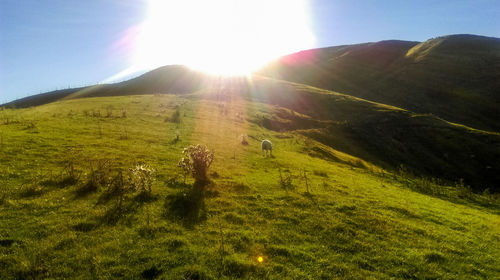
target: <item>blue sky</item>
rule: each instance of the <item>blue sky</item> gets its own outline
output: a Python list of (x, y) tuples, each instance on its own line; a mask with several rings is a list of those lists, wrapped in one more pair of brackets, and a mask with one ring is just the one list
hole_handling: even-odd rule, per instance
[[(0, 0), (0, 103), (50, 90), (94, 84), (102, 81), (127, 68), (131, 62), (128, 50), (119, 42), (129, 29), (144, 21), (147, 13), (147, 0), (88, 0), (84, 1), (72, 0)], [(444, 35), (464, 33), (500, 37), (500, 3), (496, 0), (419, 1), (407, 0), (403, 1), (399, 0), (378, 1), (372, 0), (309, 0), (309, 13), (312, 31), (316, 39), (315, 47), (320, 47), (395, 39), (418, 41), (424, 41), (430, 38)]]

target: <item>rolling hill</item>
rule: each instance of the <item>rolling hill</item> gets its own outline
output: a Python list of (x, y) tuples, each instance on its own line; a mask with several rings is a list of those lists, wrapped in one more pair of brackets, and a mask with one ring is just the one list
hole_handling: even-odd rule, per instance
[(91, 86), (52, 91), (22, 98), (2, 105), (3, 107), (23, 108), (42, 105), (59, 100), (103, 96), (118, 96), (138, 94), (167, 93), (189, 93), (198, 90), (203, 86), (203, 82), (208, 76), (191, 70), (185, 66), (179, 65), (169, 65), (151, 71), (132, 79), (118, 83), (110, 84), (100, 84)]
[(402, 109), (304, 85), (263, 78), (253, 80), (252, 90), (247, 92), (247, 98), (280, 106), (276, 110), (260, 116), (258, 122), (268, 129), (279, 131), (296, 131), (342, 152), (356, 156), (389, 170), (397, 170), (401, 165), (417, 175), (440, 178), (453, 182), (464, 180), (466, 184), (480, 191), (487, 189), (495, 192), (499, 191), (500, 169), (500, 134), (476, 129), (452, 123), (430, 114), (419, 114)]
[[(477, 195), (465, 186), (418, 178), (406, 172), (388, 172), (361, 158), (339, 151), (348, 149), (376, 157), (382, 156), (370, 150), (355, 133), (347, 134), (342, 130), (375, 127), (362, 133), (365, 137), (388, 126), (403, 130), (407, 125), (423, 126), (422, 135), (430, 136), (425, 131), (442, 131), (441, 135), (461, 135), (465, 139), (455, 139), (453, 143), (463, 148), (463, 142), (476, 139), (480, 145), (494, 135), (451, 124), (431, 116), (422, 116), (397, 108), (307, 86), (260, 77), (249, 84), (245, 80), (184, 94), (151, 94), (68, 99), (23, 109), (3, 109), (0, 116), (0, 279), (125, 279), (366, 279), (370, 278), (427, 279), (491, 279), (499, 274), (500, 252), (496, 245), (500, 240), (498, 197), (487, 193)], [(184, 148), (194, 144), (203, 144), (216, 153), (209, 171), (211, 182), (201, 194), (193, 195), (193, 179), (187, 178), (177, 166)], [(151, 191), (119, 193), (128, 183), (137, 166), (153, 169)], [(260, 150), (260, 139), (269, 139), (274, 143), (273, 157), (263, 157)], [(420, 139), (419, 150), (433, 144)], [(376, 151), (386, 139), (373, 140)]]
[(262, 70), (261, 74), (271, 77), (304, 84), (335, 91), (377, 102), (395, 106), (419, 113), (426, 114), (430, 113), (447, 120), (483, 130), (500, 132), (500, 115), (498, 110), (500, 101), (500, 39), (471, 35), (450, 35), (429, 40), (425, 42), (387, 41), (310, 50), (286, 56)]
[[(488, 189), (495, 192), (499, 190), (500, 172), (500, 137), (495, 127), (498, 123), (498, 101), (493, 93), (498, 84), (495, 60), (498, 54), (496, 50), (498, 39), (464, 35), (438, 38), (423, 43), (396, 41), (388, 41), (307, 51), (285, 57), (261, 72), (308, 84), (295, 83), (264, 76), (254, 75), (251, 79), (211, 77), (179, 65), (165, 66), (124, 82), (51, 92), (14, 101), (4, 106), (20, 108), (44, 104), (58, 100), (94, 97), (163, 93), (185, 94), (199, 91), (216, 89), (227, 94), (243, 94), (244, 98), (275, 105), (298, 113), (279, 111), (263, 115), (259, 121), (268, 128), (278, 131), (296, 131), (339, 151), (358, 157), (389, 170), (405, 169), (416, 175), (443, 179), (452, 182), (462, 181), (477, 191)], [(469, 87), (468, 93), (450, 95), (437, 89), (443, 88), (447, 92), (455, 92), (457, 86)], [(325, 88), (339, 87), (342, 93), (322, 89), (309, 84)], [(479, 65), (489, 71), (477, 72)], [(449, 122), (457, 119), (464, 122), (458, 123)], [(471, 128), (463, 124), (477, 124)], [(492, 130), (481, 130), (477, 127), (484, 127)], [(471, 67), (458, 67), (465, 63)], [(466, 75), (477, 78), (464, 79)]]

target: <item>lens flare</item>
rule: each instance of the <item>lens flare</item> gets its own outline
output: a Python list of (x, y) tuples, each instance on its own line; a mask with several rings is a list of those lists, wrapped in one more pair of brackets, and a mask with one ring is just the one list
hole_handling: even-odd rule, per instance
[(214, 0), (210, 1), (202, 0), (150, 0), (147, 18), (140, 27), (136, 43), (134, 62), (137, 68), (152, 68), (168, 64), (183, 64), (195, 69), (215, 74), (228, 75), (248, 74), (280, 56), (297, 51), (314, 47), (314, 38), (309, 23), (307, 0)]

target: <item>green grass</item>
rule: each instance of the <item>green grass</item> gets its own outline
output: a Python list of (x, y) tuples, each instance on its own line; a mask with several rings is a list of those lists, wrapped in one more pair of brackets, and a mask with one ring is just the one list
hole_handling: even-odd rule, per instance
[(390, 170), (396, 170), (402, 164), (416, 174), (444, 179), (454, 182), (462, 180), (478, 192), (489, 188), (494, 191), (498, 191), (500, 163), (497, 159), (500, 155), (500, 150), (496, 148), (500, 140), (499, 133), (478, 130), (448, 122), (429, 114), (418, 114), (398, 108), (357, 98), (347, 95), (299, 84), (262, 78), (253, 78), (254, 90), (249, 93), (250, 100), (270, 103), (278, 106), (262, 108), (250, 121), (276, 131), (294, 131), (316, 140), (327, 146), (376, 164)]
[[(264, 104), (246, 101), (236, 97), (218, 101), (211, 95), (160, 95), (90, 98), (64, 101), (27, 109), (9, 109), (0, 111), (1, 146), (0, 151), (0, 279), (36, 278), (231, 279), (371, 279), (397, 278), (426, 279), (480, 279), (497, 277), (500, 272), (500, 252), (497, 245), (500, 241), (499, 209), (495, 206), (446, 194), (446, 186), (433, 185), (445, 194), (423, 194), (414, 190), (423, 183), (409, 177), (390, 174), (371, 164), (323, 145), (298, 133), (277, 132), (261, 127), (255, 119), (278, 108)], [(126, 170), (138, 162), (145, 162), (158, 169), (151, 199), (145, 199), (130, 193), (119, 212), (114, 199), (102, 203), (105, 189), (79, 195), (78, 191), (86, 182), (91, 164), (104, 159), (110, 162), (110, 176), (119, 169)], [(184, 146), (200, 143), (215, 151), (215, 159), (209, 172), (214, 182), (205, 191), (198, 218), (194, 221), (182, 220), (182, 208), (172, 208), (173, 202), (183, 206), (193, 181), (188, 178), (186, 186), (177, 164)], [(64, 183), (68, 161), (83, 173), (76, 184)], [(274, 143), (273, 157), (262, 157), (259, 142), (266, 137)], [(284, 190), (279, 181), (279, 170), (291, 173), (293, 189)], [(166, 121), (178, 108), (180, 113), (180, 123)], [(306, 193), (304, 170), (311, 191)], [(241, 135), (245, 135), (248, 145), (241, 145)], [(257, 256), (264, 256), (264, 263), (257, 263)]]

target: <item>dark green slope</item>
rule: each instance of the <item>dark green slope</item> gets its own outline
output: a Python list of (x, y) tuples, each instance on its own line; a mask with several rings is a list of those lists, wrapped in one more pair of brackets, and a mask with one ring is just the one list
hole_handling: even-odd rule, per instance
[(262, 70), (262, 74), (271, 77), (310, 85), (340, 92), (370, 100), (403, 108), (420, 113), (431, 113), (450, 121), (485, 130), (500, 131), (500, 116), (498, 108), (500, 103), (500, 39), (470, 35), (452, 35), (429, 40), (423, 43), (400, 41), (389, 41), (311, 50), (286, 56)]
[(279, 131), (283, 130), (294, 131), (310, 137), (336, 149), (366, 160), (388, 169), (397, 169), (402, 165), (415, 174), (440, 178), (455, 182), (462, 179), (476, 190), (488, 189), (499, 192), (500, 172), (500, 134), (473, 129), (465, 126), (451, 123), (430, 114), (420, 114), (394, 107), (304, 85), (262, 78), (254, 81), (253, 86), (247, 95), (250, 99), (277, 105), (275, 111), (264, 113), (254, 120), (267, 128)]

